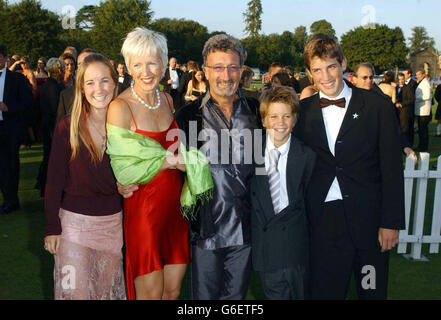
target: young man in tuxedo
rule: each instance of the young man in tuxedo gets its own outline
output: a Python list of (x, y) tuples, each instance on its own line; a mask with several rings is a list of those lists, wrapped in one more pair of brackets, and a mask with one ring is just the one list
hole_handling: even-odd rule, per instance
[(251, 239), (253, 268), (259, 272), (263, 291), (267, 299), (282, 300), (295, 300), (307, 298), (307, 285), (309, 266), (309, 234), (304, 199), (305, 192), (313, 170), (315, 161), (315, 153), (291, 133), (296, 122), (299, 110), (299, 104), (297, 95), (293, 89), (288, 87), (276, 87), (266, 90), (262, 95), (260, 105), (260, 112), (266, 132), (262, 138), (264, 154), (264, 162), (256, 167), (256, 174), (250, 181), (250, 201), (252, 206), (251, 221)]
[(415, 97), (415, 93), (417, 86), (417, 82), (412, 79), (412, 72), (410, 68), (403, 70), (403, 73), (405, 78), (405, 82), (402, 89), (402, 95), (401, 110), (400, 110), (403, 115), (406, 114), (408, 122), (407, 126), (403, 128), (403, 132), (407, 134), (407, 136), (410, 146), (412, 147), (414, 143), (414, 119)]
[(20, 138), (21, 116), (24, 112), (26, 108), (32, 104), (32, 92), (28, 87), (24, 76), (19, 73), (9, 71), (6, 67), (8, 59), (8, 51), (6, 46), (0, 43), (0, 187), (3, 197), (3, 203), (0, 208), (0, 214), (8, 214), (20, 208), (18, 196), (19, 174), (19, 150)]
[(177, 110), (181, 105), (181, 92), (178, 91), (182, 75), (182, 71), (176, 67), (177, 60), (173, 56), (169, 60), (169, 68), (166, 69), (164, 76), (160, 83), (163, 87), (163, 91), (168, 93), (172, 96), (173, 100), (174, 109)]
[(318, 34), (313, 36), (306, 46), (304, 54), (306, 69), (319, 89), (319, 94), (312, 96), (301, 101), (299, 120), (294, 132), (317, 154), (316, 166), (313, 171), (306, 198), (307, 210), (311, 227), (311, 298), (316, 299), (345, 299), (351, 275), (355, 276), (357, 291), (360, 299), (385, 299), (387, 295), (389, 252), (398, 242), (398, 230), (404, 228), (404, 202), (403, 171), (398, 121), (393, 109), (388, 105), (386, 100), (374, 92), (350, 87), (344, 82), (343, 75), (347, 62), (341, 47), (334, 38), (323, 34)]

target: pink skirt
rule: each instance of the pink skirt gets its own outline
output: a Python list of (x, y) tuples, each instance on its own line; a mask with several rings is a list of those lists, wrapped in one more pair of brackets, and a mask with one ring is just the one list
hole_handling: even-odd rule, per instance
[(76, 300), (126, 300), (122, 254), (123, 239), (122, 222), (122, 212), (106, 216), (89, 216), (76, 213), (60, 208), (59, 216), (61, 221), (62, 230), (60, 248), (55, 256), (54, 275), (54, 299), (59, 300), (63, 299)]

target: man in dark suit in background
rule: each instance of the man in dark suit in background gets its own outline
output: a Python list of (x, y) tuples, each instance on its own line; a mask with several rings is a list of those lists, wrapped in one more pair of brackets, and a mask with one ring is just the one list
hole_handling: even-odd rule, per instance
[(117, 95), (118, 95), (125, 90), (130, 87), (132, 79), (132, 78), (128, 73), (126, 70), (125, 64), (123, 62), (119, 62), (116, 69), (118, 76), (118, 84)]
[(167, 68), (164, 76), (160, 83), (163, 87), (163, 91), (168, 93), (172, 96), (173, 100), (174, 109), (177, 110), (181, 105), (181, 93), (178, 91), (182, 75), (182, 71), (176, 67), (177, 60), (173, 56), (169, 60), (169, 67)]
[(24, 76), (16, 72), (9, 71), (6, 67), (8, 59), (8, 50), (6, 45), (0, 43), (0, 143), (0, 187), (3, 197), (3, 203), (0, 208), (0, 214), (8, 214), (20, 208), (18, 196), (19, 174), (19, 154), (20, 134), (21, 116), (25, 111), (28, 106), (32, 105), (32, 91), (28, 88)]
[[(61, 92), (57, 112), (56, 124), (65, 116), (71, 113), (73, 102), (74, 104), (75, 88), (75, 82), (74, 85), (62, 91)], [(87, 48), (83, 50), (78, 56), (77, 65), (77, 69), (86, 57), (91, 54), (97, 52), (93, 49)]]
[(386, 299), (387, 292), (389, 252), (398, 242), (398, 230), (404, 229), (404, 203), (403, 172), (399, 128), (395, 112), (383, 97), (371, 91), (350, 87), (343, 81), (343, 74), (347, 63), (340, 45), (330, 35), (318, 34), (313, 36), (306, 46), (304, 54), (306, 69), (319, 89), (319, 93), (301, 101), (299, 121), (294, 130), (301, 140), (316, 152), (317, 160), (308, 189), (306, 202), (311, 228), (311, 298), (316, 299), (345, 299), (351, 276), (355, 276), (357, 291), (360, 299)]
[[(357, 65), (354, 69), (353, 75), (354, 85), (358, 88), (367, 90), (371, 90), (379, 95), (384, 97), (390, 101), (390, 97), (385, 95), (379, 87), (375, 84), (374, 79), (375, 70), (372, 64), (367, 62), (364, 62)], [(400, 128), (404, 128), (407, 131), (408, 118), (407, 120), (408, 115), (407, 110), (403, 111), (401, 106), (402, 100), (402, 87), (397, 86), (397, 106), (390, 104), (391, 107), (397, 115), (400, 120)], [(403, 132), (403, 129), (401, 131), (401, 144), (404, 152), (406, 156), (412, 155), (416, 161), (417, 157), (408, 140), (408, 132)], [(401, 74), (404, 78), (404, 75), (400, 72), (399, 79)], [(401, 127), (401, 123), (403, 123), (403, 127)]]
[(65, 63), (62, 59), (50, 58), (46, 65), (49, 76), (46, 82), (42, 86), (40, 90), (40, 102), (42, 118), (43, 150), (43, 159), (39, 169), (39, 173), (37, 179), (37, 183), (35, 188), (40, 190), (40, 196), (44, 197), (48, 165), (53, 134), (56, 127), (56, 122), (57, 108), (59, 104), (59, 100), (60, 94), (65, 88), (63, 80), (65, 69)]
[(192, 80), (193, 71), (196, 70), (196, 66), (197, 66), (195, 61), (191, 60), (187, 62), (187, 69), (184, 73), (183, 71), (180, 81), (178, 91), (180, 93), (180, 97), (182, 104), (182, 106), (186, 104), (185, 101), (185, 94), (186, 94), (189, 81)]
[[(415, 97), (415, 93), (417, 86), (417, 82), (412, 79), (412, 72), (410, 68), (406, 68), (403, 72), (405, 78), (405, 82), (402, 89), (402, 97), (400, 115), (400, 121), (402, 124), (402, 130), (407, 136), (408, 141), (411, 147), (413, 146), (414, 142), (414, 119)], [(405, 124), (404, 118), (407, 118), (407, 127)], [(402, 122), (401, 117), (403, 120)]]

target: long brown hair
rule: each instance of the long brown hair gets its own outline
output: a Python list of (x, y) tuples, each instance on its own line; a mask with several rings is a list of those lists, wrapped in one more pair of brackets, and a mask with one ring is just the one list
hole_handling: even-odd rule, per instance
[(117, 91), (118, 77), (113, 67), (107, 58), (102, 55), (97, 53), (89, 54), (80, 65), (77, 72), (75, 87), (75, 96), (71, 114), (70, 131), (71, 161), (76, 157), (79, 151), (80, 144), (80, 140), (90, 153), (92, 162), (97, 165), (99, 159), (99, 155), (91, 137), (86, 124), (87, 122), (87, 115), (90, 111), (91, 107), (90, 104), (85, 97), (83, 92), (84, 82), (84, 76), (85, 72), (90, 65), (96, 63), (101, 63), (108, 67), (111, 77), (115, 84), (115, 89), (113, 97), (115, 97)]
[(192, 72), (192, 84), (194, 89), (199, 90), (200, 90), (200, 83), (196, 77), (197, 72), (201, 72), (202, 74), (202, 78), (201, 82), (206, 82), (204, 73), (201, 68), (197, 66)]

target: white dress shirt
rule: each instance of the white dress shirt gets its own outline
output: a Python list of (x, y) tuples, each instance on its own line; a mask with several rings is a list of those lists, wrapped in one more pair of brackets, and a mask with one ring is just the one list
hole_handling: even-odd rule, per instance
[[(4, 94), (4, 90), (6, 75), (6, 68), (4, 68), (0, 70), (1, 74), (0, 79), (0, 102), (3, 102)], [(3, 121), (3, 118), (2, 111), (0, 111), (0, 121)]]
[[(346, 100), (344, 109), (335, 105), (331, 105), (325, 108), (321, 109), (325, 126), (329, 149), (335, 157), (335, 146), (336, 140), (338, 135), (352, 95), (352, 89), (348, 87), (346, 83), (343, 80), (344, 87), (341, 93), (337, 97), (331, 98), (327, 96), (320, 91), (318, 96), (321, 98), (325, 98), (331, 100), (337, 100), (343, 98)], [(335, 177), (326, 197), (325, 202), (337, 200), (343, 200), (337, 177)]]
[(289, 149), (290, 149), (291, 137), (289, 137), (288, 141), (280, 147), (276, 148), (270, 138), (267, 136), (266, 146), (265, 151), (265, 168), (268, 173), (270, 164), (269, 151), (273, 149), (277, 149), (280, 153), (280, 155), (277, 168), (279, 172), (280, 176), (280, 190), (279, 209), (278, 213), (289, 205), (289, 201), (287, 192), (286, 175), (287, 162)]
[(173, 89), (177, 89), (179, 86), (179, 77), (177, 71), (172, 69), (173, 68), (169, 67), (170, 79), (172, 80), (171, 87)]

